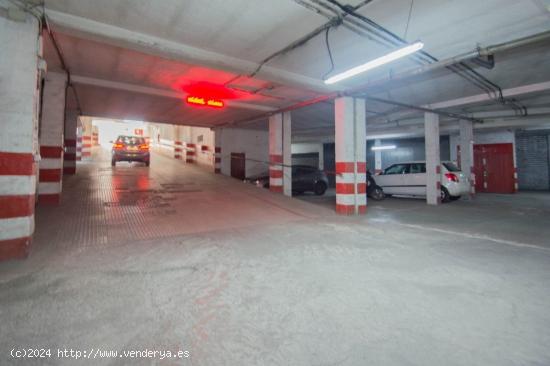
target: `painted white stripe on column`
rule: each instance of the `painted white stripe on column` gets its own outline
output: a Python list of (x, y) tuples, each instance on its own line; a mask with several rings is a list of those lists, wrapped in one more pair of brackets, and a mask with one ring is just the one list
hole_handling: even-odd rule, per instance
[(36, 176), (0, 176), (0, 195), (30, 195), (35, 193), (36, 187)]
[[(340, 173), (342, 174), (337, 174), (336, 177), (337, 182), (342, 183), (353, 183), (355, 182), (354, 173)], [(358, 173), (357, 176), (357, 183), (365, 183), (366, 181), (366, 174), (364, 173)]]
[(65, 147), (66, 153), (76, 153), (76, 148), (75, 146), (71, 146), (69, 147)]
[(270, 178), (270, 186), (282, 186), (283, 184), (283, 179), (281, 178)]
[(64, 160), (64, 165), (65, 169), (67, 167), (76, 167), (76, 161), (74, 160)]
[(39, 168), (42, 169), (61, 169), (63, 166), (63, 159), (46, 158), (39, 161)]
[(30, 236), (34, 231), (34, 215), (30, 215), (32, 216), (3, 219), (0, 219), (0, 240), (4, 240), (15, 239)]
[(56, 194), (61, 193), (62, 189), (62, 185), (61, 181), (59, 182), (41, 182), (39, 183), (38, 192), (40, 194)]
[(350, 194), (337, 194), (336, 197), (336, 202), (337, 204), (348, 205), (355, 205), (355, 197), (357, 197), (357, 204), (360, 205), (366, 205), (367, 201), (366, 196), (366, 194), (356, 194), (358, 195)]

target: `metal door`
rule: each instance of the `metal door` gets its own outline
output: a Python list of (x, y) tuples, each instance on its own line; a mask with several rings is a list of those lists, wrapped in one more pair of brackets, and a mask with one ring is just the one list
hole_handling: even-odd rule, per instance
[(474, 167), (476, 192), (495, 193), (515, 193), (514, 170), (513, 143), (504, 143), (502, 144), (478, 144), (474, 145)]

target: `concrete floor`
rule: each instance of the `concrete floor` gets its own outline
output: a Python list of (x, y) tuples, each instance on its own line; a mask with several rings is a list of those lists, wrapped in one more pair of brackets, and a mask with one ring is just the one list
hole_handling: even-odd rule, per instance
[[(0, 364), (27, 364), (27, 360), (16, 362), (8, 356), (13, 347), (131, 350), (189, 350), (189, 359), (98, 359), (80, 363), (111, 365), (474, 365), (550, 365), (550, 194), (484, 195), (471, 202), (456, 202), (438, 207), (428, 207), (420, 200), (396, 199), (370, 203), (368, 216), (357, 218), (336, 217), (326, 198), (310, 197), (291, 199), (155, 154), (150, 168), (120, 164), (113, 170), (105, 157), (80, 165), (78, 175), (65, 179), (62, 206), (37, 208), (37, 227), (32, 255), (25, 262), (0, 262)], [(75, 365), (75, 360), (51, 357), (40, 364)]]

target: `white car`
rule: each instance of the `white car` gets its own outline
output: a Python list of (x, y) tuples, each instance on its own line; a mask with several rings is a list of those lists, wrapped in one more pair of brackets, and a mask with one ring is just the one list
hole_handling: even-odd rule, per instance
[[(375, 178), (376, 182), (383, 190), (386, 195), (426, 196), (426, 184), (427, 178), (425, 161), (414, 161), (394, 164), (385, 169), (382, 173)], [(467, 195), (470, 191), (470, 184), (464, 175), (453, 162), (441, 162), (441, 198), (443, 202), (459, 199), (461, 195)]]

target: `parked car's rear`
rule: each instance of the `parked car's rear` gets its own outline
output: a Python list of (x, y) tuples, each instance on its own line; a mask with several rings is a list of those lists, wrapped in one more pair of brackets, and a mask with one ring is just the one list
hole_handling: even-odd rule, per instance
[(117, 140), (113, 144), (111, 165), (115, 166), (117, 162), (121, 161), (134, 162), (143, 162), (148, 167), (150, 163), (150, 157), (149, 146), (143, 137), (127, 136), (118, 136)]
[[(385, 169), (383, 173), (376, 177), (376, 181), (382, 188), (386, 195), (426, 196), (426, 183), (427, 179), (426, 172), (426, 163), (423, 161), (414, 161), (394, 164)], [(441, 162), (441, 197), (443, 201), (447, 201), (457, 199), (462, 195), (469, 194), (470, 185), (464, 174), (451, 162)]]

